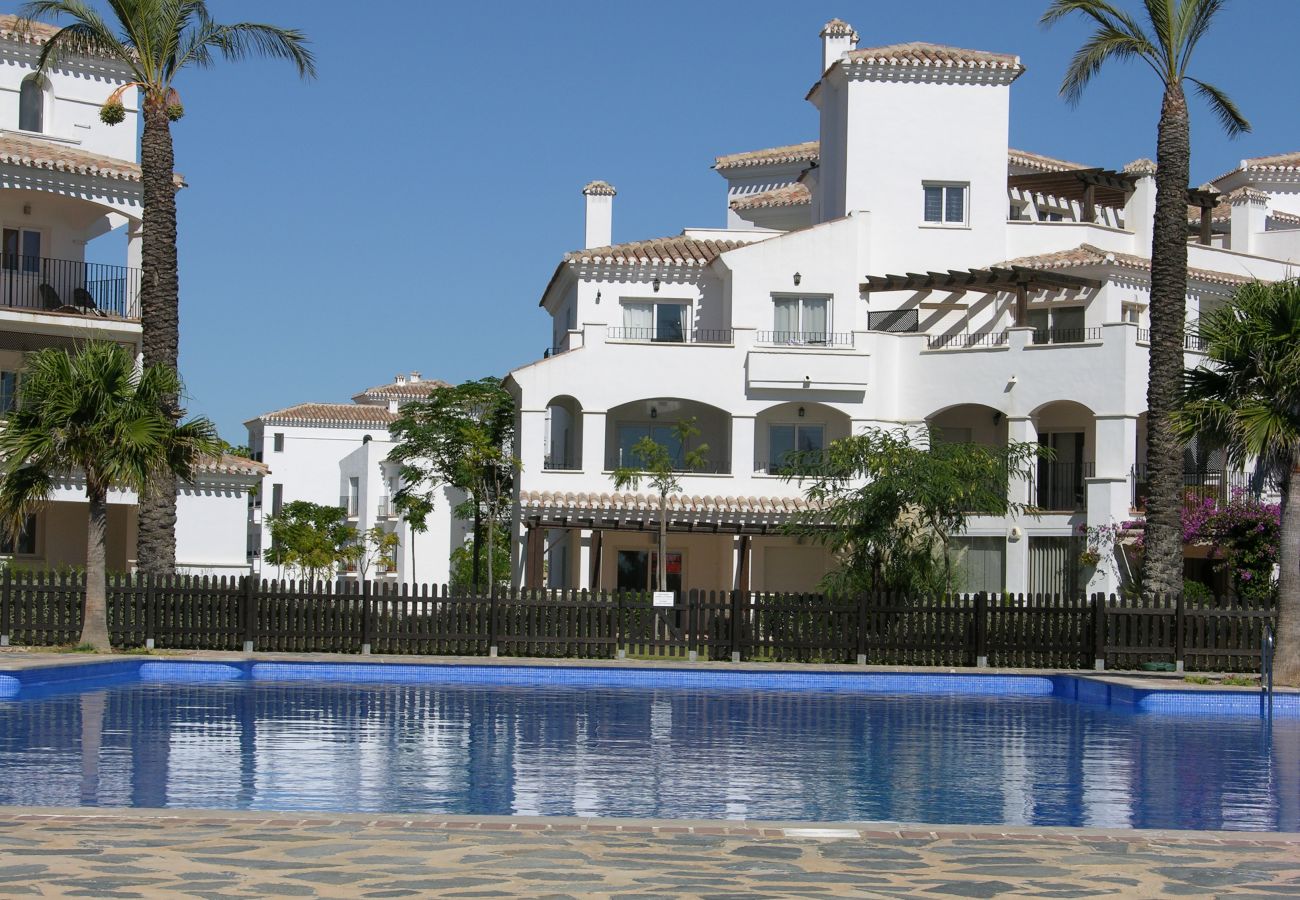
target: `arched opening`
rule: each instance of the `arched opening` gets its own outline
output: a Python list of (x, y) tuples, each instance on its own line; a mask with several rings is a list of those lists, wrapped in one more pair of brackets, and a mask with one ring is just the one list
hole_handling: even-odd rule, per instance
[(1008, 439), (1008, 429), (1005, 416), (1001, 411), (982, 404), (971, 403), (952, 406), (934, 413), (927, 417), (926, 422), (935, 439), (951, 443), (972, 443), (988, 447), (1006, 447)]
[(19, 121), (18, 130), (41, 133), (45, 131), (45, 112), (46, 100), (45, 81), (39, 74), (32, 74), (23, 79), (20, 88)]
[[(613, 408), (607, 413), (605, 470), (611, 470), (624, 466), (635, 466), (638, 462), (632, 448), (642, 439), (648, 437), (667, 449), (676, 462), (684, 469), (686, 452), (707, 445), (707, 463), (700, 472), (720, 474), (730, 473), (730, 446), (731, 416), (724, 410), (695, 401), (681, 398), (654, 398), (634, 401)], [(675, 433), (675, 425), (691, 418), (701, 433), (692, 440), (690, 446), (682, 446)]]
[(797, 453), (810, 454), (825, 450), (834, 441), (848, 437), (851, 431), (851, 419), (847, 414), (820, 403), (795, 401), (777, 405), (762, 411), (755, 419), (755, 471), (767, 474), (779, 474), (786, 469)]
[(548, 470), (582, 470), (582, 406), (573, 396), (563, 395), (551, 399), (547, 405), (547, 441), (544, 468)]
[(1095, 423), (1092, 411), (1075, 401), (1056, 401), (1040, 407), (1032, 415), (1039, 445), (1045, 452), (1038, 464), (1038, 476), (1031, 484), (1030, 504), (1044, 511), (1072, 512), (1084, 509), (1086, 504), (1086, 479), (1095, 474)]

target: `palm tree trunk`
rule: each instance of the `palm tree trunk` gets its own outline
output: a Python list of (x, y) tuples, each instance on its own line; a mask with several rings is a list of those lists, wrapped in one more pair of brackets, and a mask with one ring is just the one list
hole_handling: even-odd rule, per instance
[(106, 491), (88, 486), (88, 529), (83, 616), (83, 625), (80, 642), (97, 650), (110, 650), (110, 641), (107, 622), (106, 581), (106, 544), (107, 514)]
[(1279, 573), (1277, 619), (1277, 650), (1275, 660), (1275, 680), (1282, 685), (1300, 687), (1300, 459), (1292, 458), (1288, 466), (1288, 477), (1283, 487), (1279, 557)]
[[(146, 366), (160, 364), (175, 370), (178, 365), (178, 277), (176, 195), (173, 144), (164, 101), (143, 96), (144, 125), (141, 144), (141, 165), (143, 196), (141, 307), (143, 361)], [(159, 577), (175, 573), (176, 477), (167, 472), (156, 477), (140, 500), (137, 554), (139, 570)], [(179, 397), (168, 398), (172, 413), (179, 414)]]
[(1180, 84), (1167, 85), (1162, 106), (1157, 145), (1156, 206), (1153, 234), (1150, 305), (1151, 329), (1149, 364), (1147, 443), (1148, 486), (1143, 593), (1148, 598), (1182, 592), (1183, 554), (1181, 527), (1183, 446), (1174, 429), (1171, 417), (1179, 405), (1183, 381), (1187, 262), (1187, 185), (1189, 177), (1190, 151), (1188, 110)]

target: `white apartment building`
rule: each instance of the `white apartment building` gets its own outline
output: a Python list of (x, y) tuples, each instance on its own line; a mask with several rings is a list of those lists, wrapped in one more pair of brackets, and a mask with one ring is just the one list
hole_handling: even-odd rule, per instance
[[(34, 71), (42, 43), (58, 29), (43, 24), (26, 25), (12, 15), (0, 17), (0, 207), (0, 410), (12, 407), (26, 354), (48, 347), (71, 348), (88, 339), (114, 340), (139, 353), (141, 334), (139, 303), (142, 184), (138, 161), (136, 92), (125, 93), (126, 120), (114, 128), (100, 123), (98, 109), (111, 92), (129, 79), (130, 73), (114, 60), (66, 55), (55, 69), (41, 76)], [(176, 559), (180, 570), (200, 574), (236, 574), (248, 571), (245, 553), (246, 499), (266, 471), (261, 464), (231, 456), (206, 461), (194, 483), (179, 486)], [(20, 541), (0, 540), (0, 556), (31, 568), (85, 564), (87, 517), (83, 480), (74, 473), (54, 491), (52, 503), (34, 517)], [(115, 491), (109, 497), (108, 567), (112, 571), (129, 571), (135, 564), (136, 498), (132, 493)], [(125, 265), (87, 262), (87, 245), (99, 237), (125, 229), (127, 243)]]
[[(855, 29), (836, 19), (823, 27), (815, 83), (806, 95), (821, 117), (818, 139), (718, 157), (713, 167), (725, 181), (726, 224), (657, 239), (611, 244), (613, 187), (601, 181), (586, 185), (586, 245), (563, 256), (539, 303), (552, 319), (552, 352), (513, 372), (507, 382), (519, 406), (518, 584), (586, 588), (646, 588), (654, 568), (657, 497), (614, 489), (611, 471), (643, 435), (671, 446), (670, 424), (694, 416), (709, 448), (710, 470), (682, 475), (684, 491), (671, 499), (670, 570), (674, 588), (811, 590), (832, 562), (820, 545), (779, 533), (803, 499), (802, 487), (775, 474), (788, 450), (817, 448), (868, 428), (932, 428), (954, 440), (1038, 442), (1055, 449), (1055, 460), (1012, 488), (1038, 515), (975, 519), (960, 540), (967, 590), (1049, 591), (1114, 588), (1111, 571), (1078, 572), (1076, 530), (1132, 519), (1142, 506), (1154, 165), (1144, 159), (1119, 167), (1054, 159), (1008, 147), (1012, 88), (1026, 70), (1015, 55), (917, 42), (859, 49)], [(1288, 278), (1300, 256), (1300, 153), (1250, 160), (1205, 188), (1189, 189), (1189, 320), (1226, 299), (1245, 280)], [(1188, 474), (1222, 484), (1231, 477), (1191, 450)], [(1200, 359), (1195, 339), (1188, 338), (1187, 363)]]
[[(376, 526), (399, 536), (392, 567), (376, 567), (365, 573), (368, 579), (395, 583), (444, 585), (450, 581), (450, 552), (464, 543), (467, 531), (451, 512), (465, 497), (461, 491), (446, 487), (437, 489), (433, 513), (427, 519), (425, 532), (414, 533), (390, 500), (402, 486), (399, 467), (387, 460), (394, 444), (388, 431), (402, 404), (427, 398), (432, 391), (448, 386), (442, 381), (422, 379), (420, 373), (398, 374), (393, 382), (368, 388), (354, 395), (351, 403), (301, 403), (247, 420), (248, 445), (254, 457), (272, 469), (259, 495), (250, 498), (247, 516), (248, 556), (256, 571), (269, 578), (294, 578), (297, 574), (264, 561), (272, 539), (266, 518), (280, 513), (284, 505), (295, 500), (341, 507), (347, 511), (347, 523), (363, 533)], [(360, 573), (350, 568), (339, 575), (356, 578)]]

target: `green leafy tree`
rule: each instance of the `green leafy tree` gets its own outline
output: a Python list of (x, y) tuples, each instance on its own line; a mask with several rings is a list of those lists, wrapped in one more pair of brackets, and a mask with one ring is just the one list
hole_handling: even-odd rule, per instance
[[(219, 24), (211, 18), (205, 0), (109, 0), (110, 16), (106, 18), (84, 0), (35, 0), (24, 5), (21, 13), (30, 20), (63, 19), (68, 22), (44, 43), (38, 61), (38, 71), (48, 71), (65, 54), (109, 57), (131, 72), (131, 81), (108, 96), (99, 114), (106, 124), (117, 124), (126, 117), (121, 95), (132, 88), (140, 93), (143, 124), (141, 143), (141, 179), (143, 189), (141, 310), (143, 363), (178, 368), (179, 296), (175, 167), (171, 124), (185, 113), (174, 83), (183, 70), (212, 67), (219, 57), (232, 62), (256, 55), (289, 60), (303, 77), (315, 77), (314, 60), (301, 31), (254, 23)], [(176, 480), (166, 475), (159, 477), (140, 505), (138, 556), (141, 570), (154, 574), (170, 574), (175, 568)], [(175, 414), (178, 396), (161, 397), (164, 409)]]
[(671, 427), (680, 454), (647, 436), (642, 438), (631, 448), (633, 465), (619, 467), (612, 473), (616, 489), (638, 489), (642, 480), (646, 481), (658, 496), (659, 511), (658, 544), (656, 582), (658, 591), (667, 591), (667, 501), (669, 496), (681, 490), (680, 477), (683, 473), (701, 471), (707, 466), (709, 448), (706, 443), (692, 448), (690, 443), (702, 433), (693, 417), (679, 421)]
[(428, 518), (435, 509), (430, 495), (413, 493), (400, 489), (392, 499), (394, 507), (411, 534), (410, 547), (411, 573), (410, 577), (411, 583), (418, 583), (416, 571), (416, 536), (428, 532)]
[[(457, 590), (468, 590), (474, 587), (474, 574), (473, 543), (472, 536), (467, 536), (466, 541), (452, 551), (450, 561), (450, 587)], [(487, 576), (496, 586), (509, 585), (511, 578), (510, 544), (511, 538), (509, 531), (505, 528), (494, 531), (495, 548), (492, 556), (493, 562)]]
[(8, 413), (0, 438), (0, 522), (15, 537), (29, 515), (47, 503), (56, 480), (71, 471), (85, 478), (88, 515), (84, 617), (81, 642), (102, 650), (109, 647), (106, 599), (106, 536), (108, 524), (107, 492), (114, 487), (142, 493), (162, 473), (189, 480), (202, 455), (220, 450), (215, 427), (201, 417), (180, 424), (163, 409), (163, 398), (181, 395), (181, 386), (173, 368), (156, 365), (138, 371), (133, 353), (113, 342), (90, 342), (74, 354), (61, 349), (41, 349), (28, 360), (17, 407)]
[(971, 515), (1003, 516), (1028, 512), (1026, 506), (1009, 498), (1011, 480), (1033, 478), (1042, 449), (1035, 443), (1013, 443), (1003, 448), (944, 441), (931, 432), (928, 447), (905, 429), (877, 429), (832, 442), (825, 451), (794, 454), (784, 478), (804, 482), (809, 509), (796, 517), (789, 530), (825, 543), (841, 563), (828, 575), (824, 586), (831, 591), (891, 591), (912, 597), (948, 591), (952, 585), (948, 548), (951, 538), (963, 531)]
[(306, 501), (293, 501), (285, 504), (279, 514), (267, 519), (272, 545), (265, 558), (272, 564), (298, 573), (301, 578), (313, 582), (322, 580), (345, 564), (354, 560), (354, 550), (360, 538), (357, 529), (347, 524), (347, 511), (337, 506), (322, 505)]
[(488, 571), (494, 571), (496, 534), (507, 516), (514, 478), (521, 465), (513, 453), (515, 433), (515, 409), (513, 401), (498, 379), (491, 377), (435, 390), (426, 399), (405, 404), (389, 430), (395, 445), (388, 458), (399, 465), (403, 487), (395, 494), (397, 503), (407, 503), (406, 497), (422, 498), (432, 510), (435, 490), (447, 484), (468, 493), (474, 518), (473, 580), (476, 590), (482, 585), (480, 558), (486, 545)]
[(1179, 407), (1183, 366), (1187, 268), (1187, 191), (1190, 167), (1190, 124), (1184, 85), (1188, 82), (1208, 104), (1226, 132), (1233, 137), (1250, 130), (1250, 125), (1223, 90), (1189, 75), (1193, 53), (1227, 0), (1143, 0), (1145, 23), (1107, 0), (1054, 0), (1041, 19), (1048, 26), (1073, 14), (1085, 18), (1095, 30), (1074, 56), (1065, 73), (1060, 93), (1076, 104), (1091, 81), (1109, 61), (1141, 61), (1152, 69), (1164, 89), (1157, 133), (1156, 205), (1151, 254), (1150, 327), (1147, 452), (1149, 471), (1144, 589), (1149, 594), (1175, 594), (1182, 586), (1183, 554), (1180, 530), (1183, 453), (1172, 418)]
[(388, 531), (378, 524), (358, 534), (353, 543), (346, 548), (348, 555), (348, 562), (356, 568), (362, 581), (366, 581), (372, 568), (381, 572), (391, 570), (395, 565), (395, 555), (400, 543), (399, 536), (394, 532)]
[(1240, 288), (1231, 302), (1202, 316), (1198, 331), (1206, 346), (1206, 362), (1185, 374), (1185, 403), (1175, 420), (1182, 440), (1198, 435), (1224, 448), (1229, 461), (1238, 465), (1254, 464), (1277, 480), (1281, 492), (1276, 679), (1283, 684), (1300, 686), (1300, 281), (1288, 281), (1271, 284), (1252, 283)]

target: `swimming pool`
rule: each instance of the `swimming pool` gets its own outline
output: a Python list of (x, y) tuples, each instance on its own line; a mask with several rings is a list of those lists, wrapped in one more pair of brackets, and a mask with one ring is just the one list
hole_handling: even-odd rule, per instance
[(158, 662), (141, 659), (0, 673), (0, 804), (343, 811), (394, 813), (555, 815), (1267, 830), (1300, 831), (1300, 697), (1282, 695), (1271, 727), (1261, 721), (1255, 694), (1137, 690), (1075, 676), (910, 675), (575, 667)]

